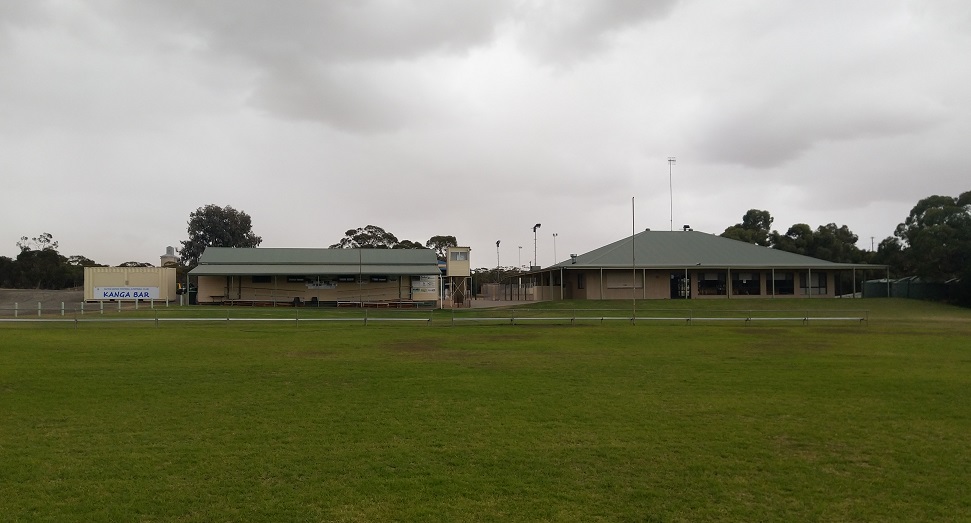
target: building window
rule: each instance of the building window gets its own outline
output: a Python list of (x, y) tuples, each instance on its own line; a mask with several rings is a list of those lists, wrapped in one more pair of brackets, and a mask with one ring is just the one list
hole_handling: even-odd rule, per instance
[(585, 289), (585, 274), (581, 273), (577, 273), (577, 289), (581, 289), (579, 290)]
[(254, 284), (262, 284), (271, 283), (271, 276), (259, 276), (255, 275), (251, 277), (251, 282)]
[(775, 272), (774, 277), (774, 295), (794, 295), (794, 274), (791, 272)]
[(827, 294), (827, 274), (824, 272), (803, 272), (800, 276), (800, 286), (803, 294), (818, 295), (823, 295)]
[(450, 257), (451, 261), (467, 261), (469, 252), (465, 251), (454, 251), (450, 253)]
[(757, 295), (761, 294), (761, 289), (760, 274), (757, 272), (734, 272), (732, 275), (732, 295)]
[(698, 295), (726, 295), (726, 276), (725, 272), (719, 271), (717, 272), (707, 272), (699, 274), (698, 285)]

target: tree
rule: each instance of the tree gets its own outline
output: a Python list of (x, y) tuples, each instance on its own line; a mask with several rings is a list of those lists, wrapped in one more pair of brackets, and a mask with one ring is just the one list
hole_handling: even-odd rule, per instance
[(37, 237), (31, 238), (24, 236), (20, 238), (16, 245), (23, 251), (31, 250), (33, 251), (52, 250), (56, 251), (58, 247), (58, 242), (53, 240), (52, 234), (45, 232)]
[(67, 264), (78, 267), (92, 267), (101, 266), (101, 265), (90, 259), (84, 256), (80, 255), (72, 255), (67, 258)]
[(856, 245), (859, 238), (846, 225), (838, 226), (833, 222), (826, 225), (819, 226), (814, 234), (813, 247), (811, 256), (829, 261), (840, 263), (861, 263), (864, 258), (864, 253)]
[(0, 288), (8, 288), (15, 287), (16, 272), (17, 266), (15, 260), (5, 256), (0, 256)]
[(62, 256), (51, 246), (40, 249), (23, 249), (16, 259), (17, 271), (15, 279), (15, 286), (19, 288), (52, 289), (58, 289), (72, 286), (75, 282), (69, 267), (66, 263), (66, 259)]
[(904, 245), (898, 238), (892, 236), (884, 239), (878, 244), (876, 253), (872, 257), (871, 262), (876, 264), (889, 266), (890, 274), (895, 277), (901, 277), (908, 274), (913, 274), (913, 269), (909, 260), (905, 252)]
[(54, 240), (52, 234), (44, 232), (37, 237), (31, 238), (24, 236), (15, 244), (22, 250), (13, 262), (7, 266), (5, 279), (14, 287), (21, 288), (52, 289), (59, 289), (78, 285), (83, 271), (78, 267), (73, 267), (68, 263), (68, 259), (57, 252), (58, 242)]
[(180, 260), (185, 267), (195, 267), (206, 247), (256, 247), (262, 242), (262, 238), (254, 233), (252, 229), (251, 217), (243, 211), (237, 210), (230, 206), (222, 207), (213, 204), (209, 204), (190, 213), (187, 230), (189, 239), (181, 242)]
[(153, 267), (153, 263), (145, 262), (128, 261), (119, 265), (118, 267)]
[(834, 223), (819, 226), (814, 232), (809, 225), (800, 223), (791, 226), (784, 235), (774, 231), (769, 236), (771, 246), (777, 249), (838, 263), (861, 263), (864, 258), (864, 253), (855, 245), (859, 238), (846, 225), (838, 226)]
[(344, 237), (337, 243), (330, 246), (330, 248), (365, 248), (388, 249), (394, 248), (399, 242), (396, 236), (380, 227), (372, 225), (365, 226), (367, 227), (347, 230)]
[(963, 287), (971, 287), (971, 191), (967, 191), (956, 198), (947, 196), (930, 196), (919, 201), (911, 211), (904, 223), (899, 224), (894, 234), (902, 242), (904, 254), (911, 268), (917, 276), (930, 280), (944, 281), (955, 278), (961, 278)]
[(457, 247), (458, 245), (455, 236), (447, 236), (437, 235), (432, 237), (425, 243), (425, 247), (434, 250), (439, 260), (445, 260), (446, 253), (448, 247)]
[(812, 248), (813, 232), (809, 225), (802, 223), (795, 224), (788, 229), (785, 234), (781, 234), (776, 231), (772, 231), (770, 235), (770, 243), (773, 248), (802, 255), (808, 255)]
[(410, 240), (402, 240), (392, 248), (395, 249), (423, 249), (426, 247), (418, 242)]
[(742, 222), (734, 225), (725, 229), (725, 231), (720, 236), (763, 246), (770, 246), (769, 238), (771, 225), (774, 220), (768, 211), (751, 209), (743, 216)]

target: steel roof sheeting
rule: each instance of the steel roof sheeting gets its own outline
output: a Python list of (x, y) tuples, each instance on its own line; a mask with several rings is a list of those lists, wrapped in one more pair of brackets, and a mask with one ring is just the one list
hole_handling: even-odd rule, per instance
[(434, 251), (427, 249), (346, 249), (306, 248), (241, 248), (207, 247), (199, 261), (199, 265), (226, 264), (281, 264), (298, 265), (335, 264), (385, 264), (389, 265), (406, 264), (430, 264), (437, 265), (437, 257)]
[(374, 264), (354, 265), (320, 265), (251, 264), (233, 265), (201, 265), (189, 272), (194, 276), (227, 276), (250, 275), (267, 276), (282, 275), (305, 276), (333, 276), (362, 274), (367, 275), (440, 275), (441, 271), (436, 267), (431, 267), (408, 265), (378, 265)]
[(778, 268), (847, 269), (855, 267), (883, 267), (869, 264), (837, 263), (695, 231), (645, 231), (577, 256), (576, 263), (569, 259), (546, 269), (559, 268), (573, 269), (588, 268), (628, 268), (634, 266), (641, 268), (686, 268), (695, 266), (717, 268)]
[(441, 274), (435, 252), (428, 249), (311, 249), (289, 248), (234, 248), (208, 247), (200, 258), (199, 265), (189, 273), (194, 276), (239, 275), (346, 275), (354, 274), (385, 275), (437, 275)]

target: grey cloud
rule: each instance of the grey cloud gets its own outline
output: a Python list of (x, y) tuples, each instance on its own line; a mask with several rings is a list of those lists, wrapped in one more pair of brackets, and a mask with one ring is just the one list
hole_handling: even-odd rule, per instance
[(410, 117), (427, 112), (421, 108), (430, 95), (405, 66), (432, 56), (457, 56), (475, 47), (489, 43), (499, 21), (508, 14), (506, 2), (453, 2), (445, 0), (417, 3), (382, 1), (360, 2), (316, 2), (308, 1), (277, 3), (226, 1), (145, 3), (128, 5), (129, 15), (143, 23), (171, 33), (193, 35), (189, 40), (203, 42), (196, 51), (210, 61), (236, 61), (252, 69), (254, 78), (248, 103), (284, 119), (315, 121), (353, 133), (372, 133), (398, 130)]
[(386, 1), (354, 2), (350, 1), (319, 2), (307, 0), (276, 3), (256, 1), (211, 0), (204, 2), (162, 2), (150, 4), (139, 3), (129, 8), (135, 16), (143, 19), (161, 15), (183, 29), (201, 34), (216, 53), (240, 55), (244, 59), (268, 66), (278, 59), (312, 60), (321, 63), (339, 63), (349, 61), (407, 59), (434, 52), (461, 52), (490, 40), (497, 20), (502, 16), (505, 2), (453, 2), (445, 0), (418, 3)]
[(719, 104), (733, 109), (712, 110), (713, 119), (706, 126), (699, 139), (699, 146), (708, 161), (732, 163), (759, 168), (777, 167), (794, 160), (821, 143), (869, 138), (885, 138), (919, 132), (947, 118), (943, 108), (918, 97), (895, 97), (880, 99), (886, 93), (844, 93), (826, 90), (821, 91), (805, 90), (780, 93), (753, 100), (735, 101), (721, 100)]
[(344, 66), (335, 66), (324, 68), (309, 68), (297, 66), (285, 68), (278, 65), (267, 71), (259, 81), (251, 100), (254, 104), (275, 114), (289, 119), (325, 122), (340, 129), (358, 133), (369, 133), (395, 131), (405, 125), (416, 116), (423, 96), (411, 92), (411, 87), (396, 82), (394, 76), (362, 67)]
[(517, 15), (522, 21), (522, 41), (542, 59), (558, 64), (564, 64), (584, 59), (604, 49), (608, 42), (608, 37), (615, 32), (641, 23), (647, 20), (658, 20), (668, 15), (678, 0), (584, 0), (575, 2), (538, 4), (528, 2), (520, 6)]

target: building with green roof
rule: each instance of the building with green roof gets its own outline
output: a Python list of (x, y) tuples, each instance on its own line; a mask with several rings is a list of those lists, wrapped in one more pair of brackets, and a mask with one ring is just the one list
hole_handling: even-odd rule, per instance
[(314, 248), (236, 248), (208, 247), (200, 258), (198, 266), (191, 270), (189, 275), (197, 278), (197, 302), (242, 304), (279, 303), (326, 305), (405, 305), (438, 302), (442, 274), (435, 251), (427, 249), (336, 249)]
[(564, 299), (656, 299), (794, 297), (830, 297), (856, 294), (857, 276), (870, 271), (886, 271), (886, 265), (836, 263), (695, 231), (653, 231), (647, 230), (542, 269), (530, 271), (528, 275), (533, 284), (533, 300)]

